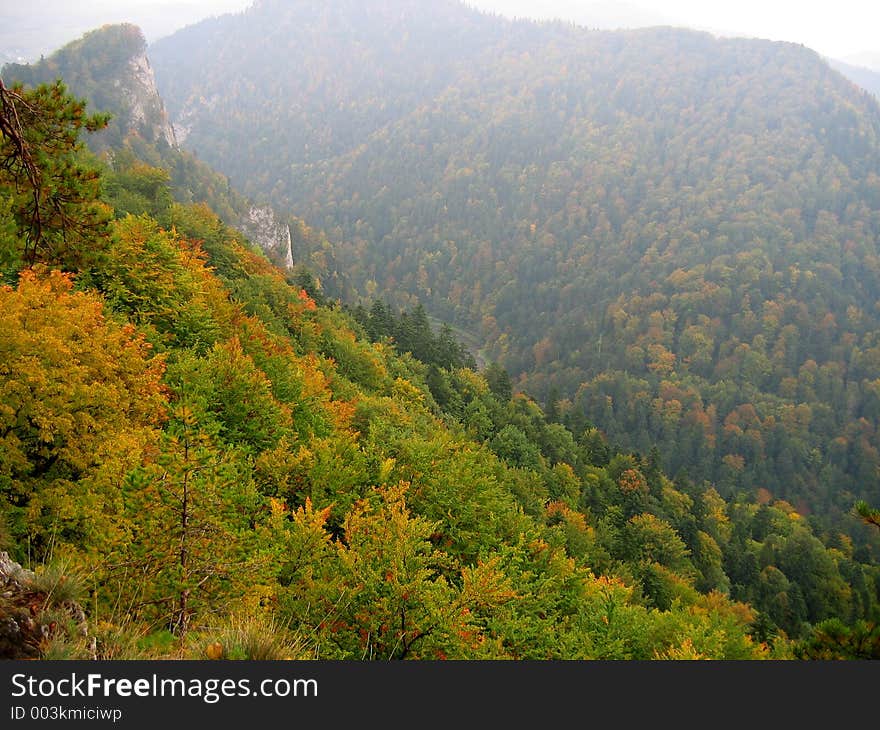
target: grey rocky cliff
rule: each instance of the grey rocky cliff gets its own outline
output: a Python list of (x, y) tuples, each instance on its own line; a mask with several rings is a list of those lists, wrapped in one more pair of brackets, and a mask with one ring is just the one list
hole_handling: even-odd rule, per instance
[[(171, 147), (178, 147), (174, 129), (170, 121), (156, 83), (155, 76), (146, 53), (133, 57), (129, 63), (134, 83), (134, 88), (126, 90), (130, 100), (131, 127), (139, 127), (145, 125), (153, 125), (157, 136), (161, 136)], [(158, 116), (158, 123), (153, 120)]]
[(290, 270), (294, 268), (294, 261), (292, 253), (292, 239), (289, 225), (280, 221), (272, 208), (265, 206), (251, 206), (240, 225), (241, 229), (250, 240), (258, 245), (270, 259), (277, 265)]
[(132, 57), (128, 64), (129, 78), (114, 82), (121, 92), (128, 114), (127, 129), (141, 132), (146, 130), (154, 139), (163, 139), (170, 146), (175, 148), (179, 146), (173, 126), (170, 121), (156, 83), (154, 72), (145, 53), (141, 53)]
[(213, 111), (220, 100), (219, 94), (214, 94), (211, 98), (207, 98), (200, 96), (189, 101), (175, 118), (172, 126), (177, 140), (179, 144), (184, 144), (192, 131), (200, 112), (204, 110)]

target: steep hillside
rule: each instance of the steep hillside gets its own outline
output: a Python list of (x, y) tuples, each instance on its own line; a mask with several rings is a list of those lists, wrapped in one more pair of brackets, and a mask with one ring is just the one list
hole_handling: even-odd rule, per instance
[(846, 77), (864, 89), (868, 91), (876, 97), (880, 98), (880, 72), (861, 66), (849, 64), (838, 60), (829, 59), (828, 63)]
[(153, 71), (146, 53), (146, 42), (140, 29), (132, 25), (104, 26), (89, 33), (35, 64), (8, 64), (3, 70), (3, 76), (33, 86), (63, 78), (75, 86), (74, 93), (88, 99), (93, 108), (114, 115), (106, 131), (94, 140), (98, 147), (119, 146), (127, 135), (134, 133), (151, 142), (160, 143), (173, 148), (177, 143), (161, 98), (157, 90)]
[(718, 484), (725, 493), (765, 488), (823, 516), (847, 510), (856, 495), (879, 499), (880, 413), (877, 409), (879, 310), (880, 113), (877, 102), (804, 47), (665, 29), (611, 33), (558, 24), (540, 25), (480, 16), (461, 4), (395, 0), (357, 4), (335, 0), (323, 4), (261, 2), (243, 16), (202, 23), (153, 47), (159, 83), (177, 120), (187, 124), (186, 143), (245, 188), (291, 206), (331, 237), (346, 297), (385, 297), (404, 308), (422, 302), (431, 314), (474, 333), (514, 377), (516, 385), (542, 400), (559, 401), (573, 424), (588, 420), (628, 449), (660, 447), (666, 469)]
[[(724, 501), (717, 492), (670, 481), (660, 470), (656, 451), (645, 457), (615, 451), (594, 429), (576, 436), (512, 388), (498, 367), (481, 376), (455, 362), (462, 357), (444, 332), (434, 337), (422, 311), (399, 316), (375, 306), (363, 324), (379, 340), (387, 327), (409, 335), (423, 362), (365, 338), (365, 331), (337, 305), (323, 301), (310, 280), (295, 286), (204, 205), (174, 203), (164, 171), (137, 159), (112, 172), (106, 188), (75, 136), (102, 124), (56, 86), (31, 90), (1, 85), (0, 258), (8, 284), (0, 289), (0, 548), (12, 553), (1, 611), (18, 621), (25, 601), (40, 599), (37, 621), (50, 629), (26, 647), (3, 641), (3, 656), (81, 657), (340, 658), (758, 658), (831, 654), (849, 659), (873, 651), (880, 575), (868, 552), (838, 533), (821, 540), (790, 504), (772, 499)], [(30, 574), (15, 561), (53, 561)]]
[[(240, 227), (278, 265), (290, 271), (294, 270), (293, 249), (307, 261), (309, 252), (320, 263), (326, 243), (294, 217), (279, 213), (270, 206), (256, 204), (232, 188), (227, 178), (218, 174), (189, 153), (180, 149), (157, 87), (141, 30), (131, 24), (103, 26), (66, 45), (48, 57), (34, 64), (8, 64), (2, 69), (6, 81), (34, 85), (62, 79), (71, 93), (86, 100), (91, 108), (111, 114), (110, 125), (89, 137), (89, 146), (122, 173), (136, 159), (170, 171), (173, 195), (180, 203), (198, 200), (209, 203), (228, 224)], [(131, 198), (127, 203), (132, 212), (145, 212)]]
[[(209, 19), (151, 47), (151, 54), (180, 137), (211, 162), (226, 158), (239, 173), (255, 162), (268, 163), (265, 176), (286, 186), (290, 164), (316, 162), (359, 146), (369, 135), (418, 107), (453, 82), (460, 63), (479, 59), (486, 43), (502, 37), (496, 22), (452, 0), (439, 0), (427, 6), (423, 0), (335, 0), (324, 4), (300, 0), (259, 0), (245, 14)], [(212, 118), (225, 117), (223, 135), (210, 131)], [(284, 150), (283, 159), (274, 158), (273, 150)]]

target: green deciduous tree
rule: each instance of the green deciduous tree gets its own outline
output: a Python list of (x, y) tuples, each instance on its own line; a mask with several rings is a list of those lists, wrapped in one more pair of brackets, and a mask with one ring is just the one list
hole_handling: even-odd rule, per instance
[(18, 84), (8, 88), (0, 81), (0, 192), (13, 200), (13, 214), (22, 243), (19, 253), (22, 264), (31, 265), (39, 261), (73, 270), (89, 265), (106, 243), (106, 227), (111, 210), (99, 201), (100, 176), (97, 170), (83, 161), (83, 147), (79, 139), (80, 130), (95, 131), (106, 125), (108, 117), (99, 114), (90, 116), (85, 113), (85, 103), (69, 96), (63, 83), (59, 82), (26, 90)]
[(133, 472), (126, 485), (125, 498), (132, 531), (129, 543), (117, 545), (115, 568), (108, 584), (129, 598), (127, 607), (135, 617), (149, 622), (154, 627), (170, 629), (182, 639), (194, 623), (207, 621), (213, 613), (225, 614), (234, 600), (241, 599), (255, 582), (259, 553), (254, 549), (255, 529), (262, 502), (252, 482), (248, 460), (234, 449), (219, 449), (210, 433), (201, 428), (194, 411), (184, 401), (175, 404), (155, 462)]

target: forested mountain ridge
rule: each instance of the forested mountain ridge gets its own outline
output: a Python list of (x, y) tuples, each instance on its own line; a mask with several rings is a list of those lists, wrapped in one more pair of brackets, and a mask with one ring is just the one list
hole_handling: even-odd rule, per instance
[[(831, 69), (814, 51), (790, 44), (723, 38), (675, 29), (596, 33), (570, 25), (505, 21), (447, 2), (436, 17), (431, 2), (358, 3), (258, 3), (250, 12), (189, 28), (153, 46), (158, 78), (171, 108), (190, 127), (186, 143), (244, 187), (291, 206), (330, 237), (347, 296), (386, 297), (401, 308), (423, 303), (431, 314), (477, 333), (521, 388), (543, 401), (554, 396), (569, 417), (594, 423), (615, 442), (645, 453), (656, 443), (669, 471), (715, 482), (726, 493), (764, 488), (793, 501), (803, 513), (842, 514), (859, 495), (877, 502), (880, 441), (875, 382), (880, 381), (877, 236), (880, 231), (880, 110), (875, 99)], [(457, 12), (456, 28), (471, 33), (461, 52), (442, 30)], [(357, 68), (357, 88), (333, 75), (337, 57)], [(288, 52), (302, 73), (278, 73)], [(431, 45), (411, 40), (435, 21)]]
[(880, 72), (860, 65), (855, 65), (834, 59), (829, 59), (828, 61), (832, 68), (837, 70), (849, 79), (878, 98), (880, 98)]
[[(168, 171), (176, 200), (184, 203), (196, 200), (208, 203), (226, 223), (241, 229), (278, 265), (292, 271), (295, 267), (293, 251), (307, 263), (310, 257), (327, 270), (328, 244), (324, 238), (304, 225), (300, 219), (249, 199), (233, 188), (226, 177), (215, 172), (190, 153), (180, 149), (157, 87), (141, 29), (129, 24), (103, 26), (87, 33), (34, 64), (9, 64), (3, 67), (4, 78), (11, 82), (20, 82), (31, 86), (63, 79), (71, 94), (86, 100), (91, 108), (111, 115), (109, 126), (89, 136), (88, 144), (93, 151), (111, 160), (114, 166), (123, 170), (138, 160)], [(131, 208), (132, 212), (146, 212), (144, 205)]]
[[(3, 84), (0, 183), (0, 266), (8, 285), (0, 287), (0, 547), (37, 569), (31, 574), (2, 557), (2, 656), (122, 658), (146, 657), (251, 658), (671, 658), (860, 657), (877, 655), (878, 570), (869, 553), (838, 532), (819, 535), (789, 504), (766, 497), (725, 501), (715, 490), (664, 476), (656, 450), (645, 456), (618, 451), (593, 428), (569, 429), (512, 388), (504, 370), (493, 365), (482, 376), (461, 366), (468, 358), (446, 333), (432, 334), (423, 308), (399, 315), (378, 304), (349, 316), (306, 276), (294, 284), (200, 201), (181, 203), (170, 173), (137, 158), (130, 144), (101, 164), (76, 143), (76, 132), (103, 126), (57, 85), (32, 90)], [(421, 359), (396, 351), (390, 333)]]
[(178, 145), (161, 97), (158, 92), (151, 66), (146, 54), (147, 45), (141, 30), (134, 25), (123, 24), (97, 29), (63, 47), (46, 59), (34, 64), (10, 63), (3, 68), (4, 77), (33, 86), (63, 78), (74, 87), (77, 95), (88, 99), (93, 109), (114, 114), (108, 127), (91, 142), (100, 149), (120, 145), (128, 135), (137, 134), (150, 143), (161, 143), (172, 148)]
[[(261, 165), (270, 148), (286, 150), (284, 164), (316, 162), (359, 146), (369, 135), (414, 109), (449, 86), (462, 63), (479, 60), (487, 38), (500, 39), (502, 34), (493, 20), (452, 0), (431, 3), (429, 13), (423, 0), (374, 0), (368, 3), (345, 0), (322, 3), (275, 0), (261, 0), (245, 13), (210, 19), (183, 30), (178, 43), (164, 38), (151, 47), (163, 94), (184, 139), (191, 138), (197, 150), (206, 131), (203, 127), (214, 114), (227, 116), (225, 140), (210, 139), (223, 147), (205, 155), (235, 155), (239, 166), (248, 160), (242, 153), (254, 144), (262, 150)], [(283, 106), (284, 125), (272, 130), (278, 137), (247, 140), (255, 131), (264, 129), (264, 103), (270, 94), (278, 108), (267, 110), (273, 121)], [(213, 65), (215, 71), (205, 78), (205, 64)], [(283, 68), (295, 69), (295, 73), (276, 73)], [(236, 89), (230, 96), (227, 85)]]

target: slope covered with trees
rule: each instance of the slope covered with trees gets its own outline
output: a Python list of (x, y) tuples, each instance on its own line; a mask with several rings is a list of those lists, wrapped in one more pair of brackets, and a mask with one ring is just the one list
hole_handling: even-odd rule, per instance
[(830, 65), (846, 77), (878, 98), (880, 98), (880, 74), (875, 70), (859, 65), (853, 65), (839, 60), (831, 59), (827, 59)]
[[(386, 341), (370, 343), (361, 325), (336, 304), (323, 301), (312, 279), (295, 286), (203, 204), (176, 203), (166, 173), (141, 161), (124, 170), (102, 170), (77, 141), (77, 128), (101, 125), (57, 85), (38, 89), (0, 86), (3, 160), (0, 182), (0, 251), (8, 284), (0, 290), (0, 547), (38, 570), (16, 573), (15, 586), (41, 602), (42, 639), (28, 653), (40, 656), (264, 658), (756, 658), (825, 652), (848, 657), (858, 652), (836, 639), (870, 632), (878, 610), (878, 568), (842, 534), (821, 540), (789, 504), (771, 499), (726, 501), (716, 492), (666, 478), (654, 452), (645, 458), (613, 449), (594, 428), (572, 432), (523, 395), (513, 396), (510, 380), (497, 365), (482, 375), (435, 358), (444, 348), (428, 348), (423, 363)], [(31, 245), (37, 235), (57, 241), (67, 221), (51, 217), (40, 229), (16, 199), (23, 188), (60, 169), (53, 190), (31, 187), (37, 205), (77, 187), (91, 229), (67, 248)], [(400, 316), (375, 307), (376, 315), (430, 343), (418, 312)], [(35, 129), (50, 119), (63, 127), (62, 143), (54, 148)], [(6, 593), (2, 607), (15, 621), (19, 606)], [(88, 171), (97, 185), (85, 192), (76, 181)], [(386, 333), (367, 317), (376, 339)], [(148, 210), (130, 211), (131, 199)]]
[(880, 413), (877, 409), (880, 198), (880, 115), (877, 102), (804, 47), (753, 40), (718, 40), (706, 34), (670, 29), (596, 33), (571, 25), (513, 22), (476, 13), (460, 4), (397, 0), (313, 3), (263, 1), (243, 15), (205, 22), (157, 43), (151, 51), (173, 115), (190, 129), (185, 142), (246, 189), (290, 205), (331, 238), (345, 297), (384, 298), (403, 310), (423, 304), (430, 314), (472, 332), (513, 376), (514, 387), (600, 428), (615, 443), (644, 453), (657, 444), (666, 471), (712, 482), (725, 494), (764, 489), (795, 504), (800, 512), (857, 525), (845, 515), (856, 497), (879, 501)]
[(33, 86), (63, 78), (77, 96), (87, 98), (94, 109), (114, 114), (106, 132), (91, 140), (92, 145), (101, 148), (118, 147), (129, 134), (134, 133), (150, 142), (163, 146), (176, 146), (174, 136), (161, 97), (156, 93), (155, 82), (146, 53), (147, 45), (141, 29), (129, 24), (106, 26), (88, 33), (35, 64), (8, 64), (4, 69), (4, 77)]
[[(125, 181), (121, 184), (127, 199), (115, 201), (133, 213), (148, 212), (149, 205), (143, 194), (158, 185), (171, 181), (171, 193), (178, 202), (205, 201), (228, 225), (248, 227), (255, 211), (275, 222), (275, 229), (289, 230), (292, 250), (297, 260), (323, 272), (336, 270), (326, 238), (304, 225), (299, 218), (259, 205), (231, 186), (227, 177), (215, 171), (191, 153), (180, 148), (156, 85), (143, 34), (135, 25), (104, 25), (33, 64), (7, 64), (2, 71), (7, 82), (17, 82), (32, 86), (62, 79), (72, 95), (86, 101), (91, 108), (109, 115), (109, 123), (87, 139), (89, 148), (110, 164)], [(275, 250), (276, 241), (270, 238), (259, 242), (279, 265), (284, 265), (284, 254)], [(136, 179), (140, 162), (158, 169)], [(109, 182), (110, 189), (121, 189), (115, 179)], [(332, 285), (334, 277), (331, 273), (327, 283)]]

